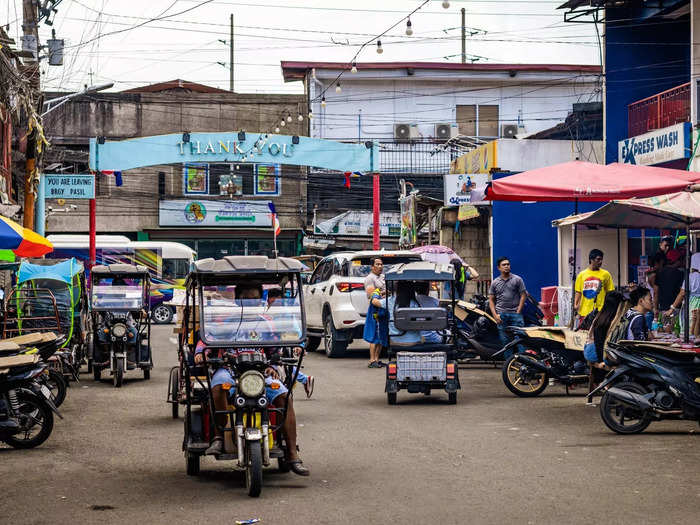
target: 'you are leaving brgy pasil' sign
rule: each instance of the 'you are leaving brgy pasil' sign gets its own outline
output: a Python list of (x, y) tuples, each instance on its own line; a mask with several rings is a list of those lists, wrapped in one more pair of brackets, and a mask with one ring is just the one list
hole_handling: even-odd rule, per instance
[(91, 199), (95, 198), (95, 177), (92, 175), (43, 175), (45, 197), (51, 199), (56, 199), (60, 198), (67, 199)]

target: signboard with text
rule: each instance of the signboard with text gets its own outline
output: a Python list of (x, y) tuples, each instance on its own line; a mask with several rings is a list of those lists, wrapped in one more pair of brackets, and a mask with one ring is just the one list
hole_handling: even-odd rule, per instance
[(44, 182), (45, 198), (50, 199), (95, 199), (95, 177), (89, 174), (83, 175), (61, 175), (47, 174), (42, 177)]
[(489, 205), (492, 203), (484, 199), (487, 185), (490, 175), (486, 173), (478, 173), (474, 174), (449, 174), (444, 176), (444, 202), (446, 206), (459, 206), (463, 204), (480, 205)]
[(687, 122), (678, 124), (619, 141), (618, 146), (618, 162), (622, 163), (642, 165), (654, 165), (675, 160), (689, 158), (691, 151), (691, 124)]
[(270, 212), (267, 201), (221, 201), (200, 199), (196, 200), (160, 200), (159, 205), (159, 226), (191, 227), (220, 227), (249, 228), (272, 227)]

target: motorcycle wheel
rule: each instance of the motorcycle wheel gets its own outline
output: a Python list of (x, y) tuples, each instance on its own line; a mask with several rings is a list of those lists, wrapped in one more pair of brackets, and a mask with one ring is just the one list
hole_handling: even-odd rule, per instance
[(260, 441), (251, 441), (246, 444), (248, 464), (246, 471), (246, 486), (249, 497), (258, 497), (261, 492), (263, 479), (262, 468), (262, 458), (261, 445)]
[(45, 381), (46, 386), (51, 390), (52, 400), (55, 406), (58, 407), (64, 402), (67, 392), (67, 382), (61, 373), (53, 369), (48, 369), (48, 377)]
[(305, 349), (309, 352), (313, 352), (317, 350), (321, 342), (322, 338), (320, 337), (307, 336), (306, 348)]
[[(600, 411), (601, 417), (608, 428), (619, 434), (633, 434), (640, 433), (646, 429), (652, 421), (650, 417), (642, 411), (625, 404), (614, 398), (606, 392), (603, 396), (600, 403)], [(630, 381), (626, 381), (613, 385), (617, 388), (642, 395), (647, 393), (646, 389), (637, 383)]]
[(179, 372), (177, 368), (174, 368), (171, 372), (171, 376), (170, 380), (171, 384), (171, 392), (170, 394), (172, 402), (171, 401), (172, 419), (178, 419), (179, 415)]
[(542, 393), (546, 388), (548, 384), (548, 374), (544, 372), (534, 373), (532, 379), (522, 379), (520, 370), (523, 365), (516, 360), (515, 354), (505, 362), (502, 369), (502, 377), (506, 386), (511, 392), (520, 397), (535, 397)]
[(144, 368), (143, 371), (144, 380), (150, 380), (150, 369), (146, 368)]
[(186, 472), (188, 476), (195, 476), (199, 474), (200, 470), (200, 456), (196, 454), (189, 452), (185, 452), (186, 462)]
[(17, 396), (20, 407), (19, 414), (14, 415), (19, 422), (23, 430), (15, 435), (2, 438), (9, 445), (17, 449), (27, 449), (36, 447), (42, 444), (50, 435), (52, 431), (54, 423), (53, 412), (47, 403), (38, 396), (30, 392), (24, 391), (17, 391)]
[(113, 376), (113, 383), (115, 388), (118, 388), (122, 387), (124, 374), (123, 363), (121, 359), (118, 359), (116, 365), (115, 370)]

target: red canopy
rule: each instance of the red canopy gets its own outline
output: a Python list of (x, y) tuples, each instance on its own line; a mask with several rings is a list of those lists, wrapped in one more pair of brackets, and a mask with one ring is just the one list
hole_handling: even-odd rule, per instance
[(619, 199), (648, 197), (682, 191), (690, 184), (700, 182), (700, 173), (664, 168), (615, 163), (604, 165), (580, 161), (572, 161), (566, 163), (530, 170), (493, 181), (487, 189), (486, 199), (504, 201), (607, 201)]

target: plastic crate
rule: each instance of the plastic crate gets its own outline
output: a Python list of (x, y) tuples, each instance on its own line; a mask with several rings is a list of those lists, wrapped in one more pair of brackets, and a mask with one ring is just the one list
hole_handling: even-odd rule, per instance
[(445, 352), (397, 352), (397, 381), (446, 381), (446, 362), (447, 360)]

